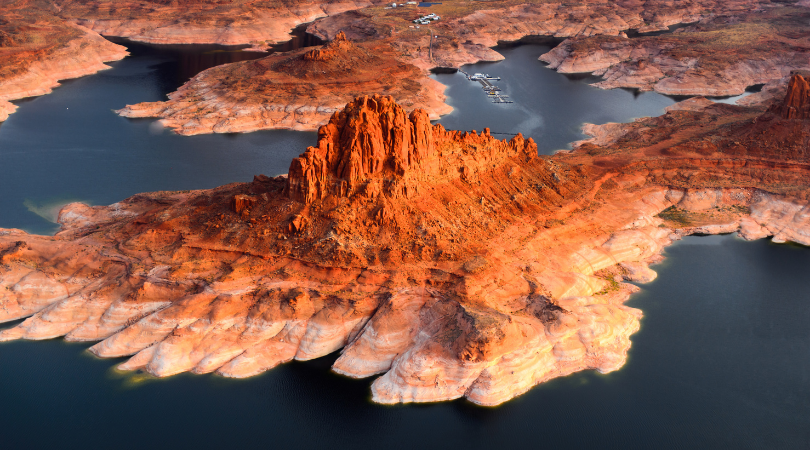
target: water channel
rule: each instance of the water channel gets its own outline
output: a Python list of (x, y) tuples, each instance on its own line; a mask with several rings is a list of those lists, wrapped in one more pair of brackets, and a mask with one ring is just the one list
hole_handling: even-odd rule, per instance
[[(760, 241), (748, 243), (731, 236), (689, 238), (667, 249), (657, 280), (644, 286), (628, 303), (644, 311), (641, 330), (635, 334), (627, 365), (608, 376), (588, 371), (548, 382), (497, 408), (480, 408), (462, 400), (437, 404), (382, 406), (370, 403), (369, 380), (350, 380), (327, 371), (335, 356), (283, 365), (263, 375), (243, 380), (185, 374), (161, 380), (114, 371), (120, 360), (99, 360), (85, 351), (87, 346), (58, 340), (0, 343), (0, 440), (5, 448), (281, 447), (426, 448), (717, 448), (808, 449), (810, 438), (810, 298), (804, 276), (810, 269), (810, 252), (803, 248)], [(99, 74), (63, 83), (53, 94), (18, 102), (21, 107), (0, 129), (0, 226), (50, 234), (56, 207), (69, 199), (105, 205), (142, 191), (208, 188), (231, 182), (250, 180), (255, 173), (285, 173), (291, 158), (315, 141), (315, 133), (269, 131), (235, 135), (177, 136), (153, 126), (154, 121), (124, 119), (111, 112), (129, 103), (160, 100), (211, 59), (227, 57), (221, 48), (174, 48), (128, 43), (132, 55)], [(584, 80), (566, 77), (545, 68), (536, 58), (548, 48), (530, 45), (504, 49), (506, 61), (466, 69), (504, 77), (500, 85), (516, 102), (504, 105), (490, 103), (479, 87), (458, 74), (434, 75), (446, 85), (455, 112), (441, 120), (449, 128), (521, 132), (538, 140), (543, 153), (566, 147), (583, 122), (620, 121), (661, 112), (672, 100), (659, 95), (594, 89)]]

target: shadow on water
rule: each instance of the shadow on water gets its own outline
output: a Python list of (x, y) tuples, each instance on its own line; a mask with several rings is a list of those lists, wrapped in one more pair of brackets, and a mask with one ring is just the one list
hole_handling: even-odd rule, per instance
[(695, 25), (695, 21), (691, 23), (684, 23), (672, 25), (668, 27), (664, 30), (660, 30), (648, 32), (640, 32), (636, 29), (628, 30), (626, 31), (626, 35), (630, 38), (649, 37), (660, 36), (676, 32), (678, 30), (686, 28), (690, 26)]
[(127, 47), (132, 57), (139, 57), (159, 55), (164, 61), (154, 67), (162, 73), (161, 77), (166, 83), (164, 89), (169, 90), (174, 90), (199, 73), (207, 69), (220, 65), (263, 58), (271, 54), (296, 50), (302, 48), (325, 44), (323, 40), (306, 32), (306, 23), (292, 30), (290, 40), (270, 46), (269, 50), (265, 52), (243, 51), (248, 45), (230, 46), (211, 44), (146, 44), (124, 38), (114, 37), (106, 37), (110, 41)]

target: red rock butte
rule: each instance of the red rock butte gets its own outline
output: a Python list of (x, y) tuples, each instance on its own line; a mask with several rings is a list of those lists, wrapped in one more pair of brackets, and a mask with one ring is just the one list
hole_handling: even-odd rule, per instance
[(507, 143), (493, 138), (486, 128), (481, 135), (446, 131), (441, 125), (432, 125), (425, 110), (416, 110), (408, 114), (389, 97), (375, 96), (362, 97), (347, 105), (345, 109), (334, 114), (328, 123), (319, 129), (318, 145), (307, 149), (304, 154), (293, 160), (289, 172), (286, 193), (292, 199), (307, 203), (330, 195), (345, 197), (361, 192), (372, 197), (381, 193), (393, 198), (414, 196), (420, 184), (429, 179), (439, 177), (446, 179), (465, 176), (472, 168), (462, 164), (457, 171), (449, 170), (441, 164), (440, 159), (452, 159), (453, 145), (476, 145), (484, 149), (477, 155), (479, 164), (501, 164), (504, 159), (519, 156), (531, 158), (537, 155), (537, 147), (532, 139), (524, 140), (520, 134)]
[(622, 281), (649, 281), (657, 276), (647, 265), (661, 260), (661, 249), (687, 233), (738, 233), (749, 240), (773, 235), (774, 241), (810, 244), (808, 126), (800, 114), (779, 113), (803, 109), (802, 80), (796, 76), (780, 100), (750, 107), (705, 103), (611, 128), (605, 145), (583, 144), (571, 152), (539, 157), (533, 141), (519, 136), (504, 142), (484, 133), (448, 131), (430, 123), (424, 111), (407, 112), (386, 96), (357, 97), (318, 131), (318, 142), (292, 162), (289, 177), (265, 177), (208, 190), (140, 194), (110, 206), (66, 205), (59, 214), (62, 230), (54, 236), (34, 236), (19, 230), (0, 230), (0, 321), (26, 320), (0, 333), (0, 340), (64, 337), (74, 341), (98, 341), (89, 349), (99, 357), (131, 357), (119, 367), (165, 377), (186, 371), (240, 377), (258, 374), (292, 359), (308, 360), (341, 350), (332, 370), (355, 378), (377, 376), (371, 387), (374, 401), (386, 403), (438, 401), (464, 397), (483, 406), (501, 403), (547, 380), (589, 368), (606, 373), (622, 367), (642, 312), (623, 303), (637, 287)]
[(778, 107), (782, 117), (786, 119), (806, 119), (810, 118), (810, 85), (806, 79), (800, 74), (795, 74), (791, 79), (789, 83), (786, 96), (784, 102)]

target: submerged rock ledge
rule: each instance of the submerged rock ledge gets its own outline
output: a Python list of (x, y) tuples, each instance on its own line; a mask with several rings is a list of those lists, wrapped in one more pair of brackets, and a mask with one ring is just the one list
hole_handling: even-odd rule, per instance
[(250, 183), (237, 183), (210, 190), (140, 194), (105, 208), (70, 204), (59, 213), (63, 229), (55, 236), (33, 236), (19, 230), (0, 230), (0, 321), (27, 320), (0, 333), (0, 340), (64, 337), (73, 341), (99, 341), (89, 349), (100, 357), (132, 356), (120, 368), (167, 376), (187, 371), (247, 378), (293, 359), (309, 360), (343, 349), (332, 370), (355, 378), (380, 375), (371, 385), (374, 401), (383, 403), (440, 401), (463, 397), (481, 405), (497, 405), (547, 380), (589, 368), (607, 373), (623, 366), (632, 334), (638, 329), (641, 312), (623, 303), (636, 288), (624, 280), (649, 281), (656, 275), (647, 265), (661, 259), (661, 249), (684, 234), (740, 232), (743, 237), (810, 243), (807, 121), (791, 111), (805, 110), (806, 94), (797, 74), (784, 103), (746, 107), (714, 104), (698, 110), (678, 110), (629, 124), (606, 147), (584, 142), (576, 151), (541, 158), (532, 139), (496, 140), (487, 132), (455, 133), (430, 124), (426, 111), (407, 113), (389, 97), (361, 97), (350, 103), (319, 130), (319, 142), (293, 161), (287, 178), (258, 176)]

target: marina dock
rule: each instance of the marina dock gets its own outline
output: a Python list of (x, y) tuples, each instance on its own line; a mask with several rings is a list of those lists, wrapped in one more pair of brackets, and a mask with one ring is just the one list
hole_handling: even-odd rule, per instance
[(508, 96), (500, 94), (501, 89), (491, 82), (501, 80), (501, 77), (495, 77), (485, 74), (478, 73), (471, 75), (461, 70), (458, 71), (466, 76), (469, 81), (478, 81), (493, 103), (513, 103)]

